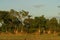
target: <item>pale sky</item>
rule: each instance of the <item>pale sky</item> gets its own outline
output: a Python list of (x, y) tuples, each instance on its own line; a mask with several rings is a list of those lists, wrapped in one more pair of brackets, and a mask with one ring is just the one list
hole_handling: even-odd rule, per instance
[(44, 15), (48, 17), (53, 16), (59, 16), (58, 12), (59, 13), (60, 12), (60, 8), (56, 7), (59, 6), (60, 6), (60, 0), (0, 0), (0, 10), (8, 10), (13, 9), (18, 11), (23, 10), (29, 11), (31, 15), (36, 16)]

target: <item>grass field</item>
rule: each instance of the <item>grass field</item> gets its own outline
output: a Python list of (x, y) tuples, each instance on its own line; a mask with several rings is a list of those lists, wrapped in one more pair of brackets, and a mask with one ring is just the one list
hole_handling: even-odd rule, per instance
[(21, 35), (17, 34), (11, 35), (13, 34), (9, 35), (11, 34), (4, 34), (0, 35), (0, 40), (60, 40), (60, 36), (55, 35), (51, 34), (44, 34), (40, 35), (28, 34)]

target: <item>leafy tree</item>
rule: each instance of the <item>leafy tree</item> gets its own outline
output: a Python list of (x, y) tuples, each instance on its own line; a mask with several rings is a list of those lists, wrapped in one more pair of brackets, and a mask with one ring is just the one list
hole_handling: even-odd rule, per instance
[(49, 24), (49, 29), (52, 31), (56, 31), (58, 26), (58, 23), (56, 18), (54, 17), (50, 19)]
[(37, 18), (38, 25), (40, 30), (40, 33), (43, 33), (44, 30), (46, 30), (46, 19), (43, 14), (42, 16), (38, 17)]
[(36, 27), (35, 20), (29, 17), (32, 17), (29, 15), (27, 19), (24, 20), (24, 22), (25, 26), (23, 27), (25, 27), (24, 30), (25, 31), (28, 33), (32, 33), (36, 31)]
[(30, 12), (26, 11), (23, 10), (18, 13), (19, 18), (22, 23), (21, 28), (21, 32), (23, 32), (24, 24), (24, 20), (28, 15), (28, 13)]
[[(9, 12), (7, 11), (0, 11), (0, 19), (3, 23), (2, 26), (6, 26), (6, 25), (8, 22), (8, 20), (5, 20), (9, 18)], [(6, 33), (7, 27), (0, 27), (3, 29), (2, 32), (4, 30)]]
[(36, 32), (39, 28), (41, 34), (42, 33), (44, 32), (42, 31), (48, 31), (49, 30), (55, 32), (53, 31), (59, 32), (60, 31), (59, 27), (60, 29), (60, 24), (58, 23), (56, 18), (54, 17), (50, 19), (50, 20), (45, 18), (44, 15), (40, 16), (41, 17), (36, 17), (32, 18), (30, 14), (29, 16), (29, 12), (24, 10), (20, 11), (19, 12), (13, 9), (9, 10), (11, 11), (0, 11), (0, 22), (2, 26), (0, 28), (0, 32), (8, 32), (15, 33), (16, 31), (19, 32), (23, 32), (21, 31), (25, 32), (30, 33)]

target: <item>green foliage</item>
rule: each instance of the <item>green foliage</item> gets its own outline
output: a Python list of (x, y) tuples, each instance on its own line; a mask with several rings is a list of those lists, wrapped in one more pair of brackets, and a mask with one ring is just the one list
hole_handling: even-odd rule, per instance
[[(22, 29), (24, 31), (22, 32), (32, 33), (37, 31), (38, 29), (41, 30), (42, 34), (44, 30), (47, 31), (49, 30), (58, 32), (59, 30), (60, 32), (60, 24), (58, 24), (58, 22), (56, 18), (54, 17), (50, 19), (46, 19), (44, 16), (44, 15), (38, 17), (34, 17), (34, 20), (31, 16), (30, 14), (29, 16), (29, 12), (24, 10), (23, 10), (19, 12), (18, 12), (13, 9), (11, 9), (9, 13), (9, 11), (0, 11), (0, 22), (2, 23), (2, 27), (0, 27), (0, 31), (2, 32), (6, 32), (7, 31), (13, 33), (14, 33), (15, 30), (21, 32)], [(3, 20), (3, 24), (2, 22)], [(24, 20), (23, 21), (23, 19), (24, 19)]]
[(58, 25), (57, 19), (56, 18), (52, 18), (51, 20), (50, 18), (49, 24), (49, 28), (53, 31), (55, 31), (57, 29)]

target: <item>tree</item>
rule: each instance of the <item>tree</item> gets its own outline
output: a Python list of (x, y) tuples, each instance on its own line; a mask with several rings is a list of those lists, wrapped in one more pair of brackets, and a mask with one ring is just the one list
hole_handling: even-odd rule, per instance
[(49, 24), (49, 30), (54, 31), (52, 32), (57, 31), (58, 23), (56, 18), (54, 17), (50, 19)]
[(40, 16), (38, 20), (39, 20), (39, 24), (38, 22), (39, 25), (40, 33), (43, 33), (46, 29), (46, 19), (43, 14), (42, 16)]
[(19, 20), (22, 20), (17, 17), (20, 17), (19, 12), (18, 12), (13, 9), (11, 9), (10, 12), (10, 16), (11, 20), (12, 20), (10, 24), (12, 24), (12, 28), (13, 28), (15, 33), (20, 32), (22, 26), (22, 22)]
[(23, 27), (25, 27), (24, 30), (24, 31), (28, 33), (32, 33), (36, 31), (37, 27), (36, 28), (35, 20), (31, 18), (30, 19), (31, 15), (28, 15), (28, 18), (24, 20), (24, 22), (25, 26)]
[(27, 11), (22, 10), (22, 12), (21, 10), (18, 14), (19, 18), (22, 23), (21, 30), (22, 33), (23, 31), (24, 25), (24, 21), (25, 17), (27, 17), (29, 12)]
[[(8, 20), (7, 19), (9, 18), (9, 12), (8, 11), (0, 11), (0, 19), (3, 22), (2, 26), (6, 26), (7, 23), (8, 23)], [(6, 32), (7, 31), (7, 27), (1, 27), (1, 28), (4, 28), (2, 31), (4, 30)], [(5, 30), (4, 29), (5, 29)]]

